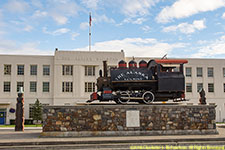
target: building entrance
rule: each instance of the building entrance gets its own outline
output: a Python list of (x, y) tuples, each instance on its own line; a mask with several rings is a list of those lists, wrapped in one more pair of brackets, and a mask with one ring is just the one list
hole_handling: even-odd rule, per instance
[(5, 123), (6, 118), (4, 117), (6, 117), (5, 113), (6, 115), (6, 112), (0, 112), (0, 125), (4, 125)]

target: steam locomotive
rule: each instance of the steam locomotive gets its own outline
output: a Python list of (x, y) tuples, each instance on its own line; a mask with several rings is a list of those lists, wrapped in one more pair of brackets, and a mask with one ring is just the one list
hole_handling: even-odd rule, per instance
[[(96, 100), (103, 101), (114, 101), (118, 104), (125, 104), (129, 102), (136, 102), (140, 103), (149, 104), (155, 101), (166, 101), (170, 100), (177, 101), (181, 101), (185, 100), (185, 80), (183, 70), (183, 65), (188, 62), (187, 60), (175, 59), (157, 59), (151, 60), (148, 63), (142, 59), (139, 63), (139, 67), (137, 67), (137, 63), (133, 60), (130, 61), (128, 67), (126, 61), (122, 60), (118, 63), (118, 67), (114, 68), (108, 69), (107, 65), (107, 61), (103, 61), (103, 76), (102, 74), (102, 70), (99, 71), (99, 76), (97, 79), (97, 92), (92, 93), (89, 100), (86, 102), (91, 102)], [(108, 75), (108, 71), (110, 72), (110, 76)]]

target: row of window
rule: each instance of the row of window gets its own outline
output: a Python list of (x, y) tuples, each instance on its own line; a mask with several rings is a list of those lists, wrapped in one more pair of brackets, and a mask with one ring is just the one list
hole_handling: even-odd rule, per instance
[[(73, 75), (73, 65), (63, 65), (62, 68), (62, 75)], [(95, 76), (95, 66), (85, 66), (85, 76)]]
[[(186, 83), (186, 92), (192, 92), (192, 83)], [(208, 92), (214, 92), (214, 83), (208, 83)], [(197, 83), (197, 92), (199, 92), (203, 87), (203, 83)], [(225, 82), (224, 84), (224, 93), (225, 91)]]
[[(62, 65), (62, 75), (73, 75), (73, 65)], [(85, 66), (85, 76), (95, 76), (95, 66)], [(12, 66), (9, 64), (5, 64), (4, 67), (4, 75), (11, 75), (12, 70)], [(37, 75), (37, 70), (38, 66), (36, 65), (30, 65), (30, 75)], [(49, 77), (50, 73), (50, 65), (43, 65), (43, 75), (48, 75)], [(17, 75), (24, 75), (24, 65), (17, 65)]]
[[(197, 67), (196, 70), (196, 76), (199, 77), (203, 77), (203, 68), (201, 67)], [(208, 67), (207, 69), (207, 73), (208, 77), (213, 77), (214, 75), (214, 71), (213, 67)], [(186, 77), (191, 77), (192, 75), (192, 68), (190, 67), (186, 67)], [(225, 68), (223, 68), (223, 77), (225, 77)]]
[[(73, 92), (73, 82), (62, 82), (62, 92)], [(85, 82), (85, 92), (95, 92), (95, 83), (93, 82)], [(42, 92), (49, 92), (50, 90), (50, 86), (49, 82), (43, 82), (42, 85)], [(3, 89), (4, 92), (11, 92), (11, 82), (4, 82)], [(37, 92), (37, 82), (35, 81), (31, 81), (30, 84), (30, 92)], [(17, 92), (19, 91), (20, 87), (23, 87), (24, 90), (24, 82), (17, 82)]]
[[(5, 64), (4, 67), (4, 75), (11, 75), (12, 70), (12, 66), (9, 64)], [(43, 65), (43, 75), (48, 76), (50, 75), (50, 65)], [(37, 75), (37, 67), (39, 66), (35, 65), (30, 65), (30, 75)], [(17, 65), (17, 75), (24, 75), (24, 65)]]
[[(62, 92), (73, 92), (73, 82), (62, 82)], [(95, 82), (85, 82), (85, 92), (95, 92)]]
[[(4, 92), (11, 92), (11, 82), (4, 82), (3, 89)], [(31, 81), (30, 84), (30, 92), (37, 92), (37, 82), (33, 81)], [(50, 86), (49, 82), (43, 82), (42, 85), (42, 91), (45, 92), (49, 92), (50, 90), (49, 86), (50, 88)], [(24, 82), (17, 82), (17, 92), (19, 92), (20, 87), (23, 87), (24, 90)]]
[[(196, 76), (199, 77), (203, 77), (203, 68), (201, 67), (197, 67), (196, 70)], [(214, 71), (213, 67), (208, 67), (207, 69), (207, 73), (208, 77), (213, 77), (214, 75)], [(186, 77), (191, 77), (192, 75), (192, 68), (190, 67), (186, 67)], [(225, 78), (225, 68), (223, 68), (223, 73)]]

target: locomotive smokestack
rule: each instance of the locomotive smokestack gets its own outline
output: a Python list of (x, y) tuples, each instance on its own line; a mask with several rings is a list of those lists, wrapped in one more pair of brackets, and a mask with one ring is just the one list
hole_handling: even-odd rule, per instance
[(103, 61), (103, 65), (104, 77), (108, 77), (107, 68), (107, 61)]

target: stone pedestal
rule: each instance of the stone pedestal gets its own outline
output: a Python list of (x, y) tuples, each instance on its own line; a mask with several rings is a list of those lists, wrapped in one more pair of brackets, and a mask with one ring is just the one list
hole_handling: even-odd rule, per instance
[(60, 137), (79, 136), (110, 136), (137, 135), (158, 135), (203, 134), (217, 134), (216, 126), (215, 121), (216, 113), (215, 109), (216, 105), (170, 105), (165, 104), (161, 105), (97, 105), (75, 106), (45, 106), (43, 110), (43, 129), (42, 136), (56, 136)]

